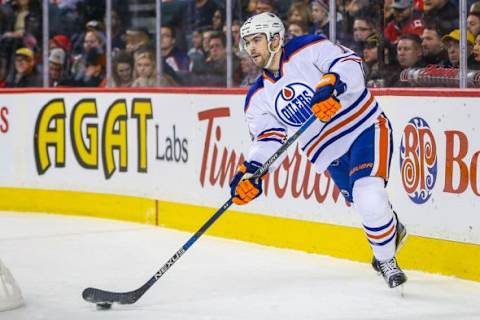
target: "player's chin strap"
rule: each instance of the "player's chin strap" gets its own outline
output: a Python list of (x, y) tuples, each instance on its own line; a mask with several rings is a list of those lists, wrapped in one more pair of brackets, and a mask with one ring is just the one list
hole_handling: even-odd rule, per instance
[(264, 69), (268, 69), (273, 61), (275, 54), (281, 50), (283, 44), (283, 40), (280, 40), (279, 46), (278, 46), (276, 50), (272, 50), (271, 47), (272, 42), (271, 40), (268, 44), (268, 50), (270, 54), (270, 56), (265, 66), (264, 65)]

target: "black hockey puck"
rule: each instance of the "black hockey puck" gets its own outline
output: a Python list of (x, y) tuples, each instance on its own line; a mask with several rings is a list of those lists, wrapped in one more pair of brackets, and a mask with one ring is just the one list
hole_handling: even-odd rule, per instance
[(97, 310), (109, 310), (111, 308), (112, 304), (113, 303), (106, 302), (102, 302), (104, 303), (98, 303), (96, 304)]

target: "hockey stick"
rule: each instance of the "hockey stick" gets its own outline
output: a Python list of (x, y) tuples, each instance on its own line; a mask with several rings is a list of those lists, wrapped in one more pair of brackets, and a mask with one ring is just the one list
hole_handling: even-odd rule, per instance
[[(105, 309), (109, 309), (112, 303), (127, 304), (133, 304), (172, 266), (206, 231), (232, 204), (232, 197), (215, 212), (215, 213), (189, 240), (142, 286), (135, 290), (126, 292), (112, 292), (90, 287), (85, 289), (82, 294), (83, 299), (92, 303), (96, 303), (98, 308)], [(298, 138), (317, 118), (313, 114), (297, 131), (297, 132), (287, 139), (285, 143), (254, 173), (253, 177), (258, 178), (268, 171), (269, 167), (287, 150), (289, 146), (293, 144)]]

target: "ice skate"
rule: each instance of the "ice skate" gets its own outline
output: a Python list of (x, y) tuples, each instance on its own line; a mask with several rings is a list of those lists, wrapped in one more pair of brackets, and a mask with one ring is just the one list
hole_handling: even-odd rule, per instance
[[(403, 245), (407, 237), (407, 231), (404, 225), (400, 222), (396, 213), (394, 212), (397, 222), (397, 231), (396, 229), (397, 234), (395, 240), (395, 253), (397, 253)], [(373, 268), (376, 272), (380, 274), (381, 273), (376, 260), (375, 256), (373, 256), (372, 259), (371, 264)]]
[(376, 260), (377, 267), (387, 283), (390, 288), (394, 288), (406, 282), (407, 278), (404, 272), (399, 267), (395, 258), (382, 262)]

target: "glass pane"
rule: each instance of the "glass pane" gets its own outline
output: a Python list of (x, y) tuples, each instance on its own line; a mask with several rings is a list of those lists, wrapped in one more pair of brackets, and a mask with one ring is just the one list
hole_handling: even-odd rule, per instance
[(0, 86), (7, 87), (43, 87), (42, 71), (43, 69), (42, 56), (42, 11), (41, 2), (30, 0), (21, 1), (4, 3), (0, 7), (0, 49)]
[(104, 1), (49, 1), (49, 40), (48, 47), (49, 53), (48, 58), (49, 64), (48, 68), (49, 82), (50, 87), (60, 86), (65, 87), (101, 87), (106, 85), (105, 79), (106, 65), (105, 46), (106, 42), (104, 18), (105, 10), (105, 5)]
[[(192, 1), (189, 5), (189, 20), (192, 32), (188, 40), (188, 53), (190, 60), (190, 85), (194, 86), (227, 87), (227, 55), (225, 26), (226, 14), (225, 1), (220, 1), (208, 0), (202, 6), (198, 6)], [(235, 58), (235, 64), (238, 65), (237, 59)]]

